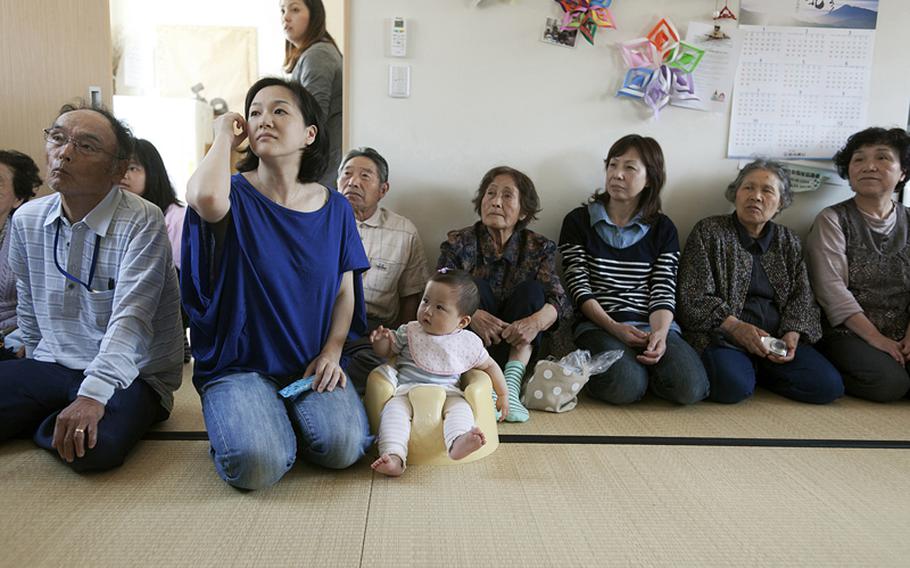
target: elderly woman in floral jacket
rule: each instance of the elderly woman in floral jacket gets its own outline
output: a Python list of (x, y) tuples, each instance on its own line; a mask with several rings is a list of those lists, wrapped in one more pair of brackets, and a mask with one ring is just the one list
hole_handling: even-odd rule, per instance
[(449, 232), (441, 247), (437, 268), (452, 268), (464, 270), (472, 275), (480, 291), (481, 305), (471, 320), (470, 327), (484, 342), (492, 356), (503, 369), (509, 391), (509, 412), (505, 420), (511, 422), (528, 421), (529, 414), (520, 401), (520, 394), (526, 370), (544, 331), (551, 330), (572, 310), (556, 269), (556, 246), (553, 241), (527, 228), (540, 211), (540, 200), (532, 180), (522, 172), (507, 166), (499, 166), (488, 171), (484, 176), (473, 199), (474, 209), (481, 219), (473, 225)]
[[(793, 201), (788, 177), (781, 165), (767, 160), (756, 160), (742, 169), (737, 178), (727, 189), (725, 197), (736, 205), (734, 214), (710, 217), (698, 222), (690, 235), (681, 259), (678, 295), (678, 314), (686, 339), (700, 352), (711, 384), (710, 399), (719, 402), (734, 403), (749, 398), (758, 384), (794, 400), (820, 404), (828, 403), (844, 395), (843, 381), (835, 368), (810, 345), (821, 337), (820, 313), (811, 290), (798, 236), (788, 229), (770, 220)], [(784, 350), (772, 349), (771, 338), (782, 339)]]

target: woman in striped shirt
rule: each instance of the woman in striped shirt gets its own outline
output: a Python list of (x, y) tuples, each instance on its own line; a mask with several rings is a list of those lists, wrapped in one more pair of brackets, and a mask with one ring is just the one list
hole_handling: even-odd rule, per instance
[(631, 403), (642, 398), (649, 386), (657, 396), (681, 404), (692, 404), (708, 395), (708, 380), (697, 354), (682, 338), (674, 320), (677, 270), (680, 252), (677, 231), (672, 221), (661, 213), (660, 191), (666, 178), (662, 149), (654, 139), (629, 134), (613, 144), (607, 155), (605, 187), (593, 195), (587, 204), (573, 210), (565, 217), (559, 239), (564, 268), (564, 281), (576, 306), (577, 322), (573, 331), (576, 344), (594, 354), (620, 348), (624, 356), (604, 373), (592, 376), (588, 385), (589, 395), (614, 404)]

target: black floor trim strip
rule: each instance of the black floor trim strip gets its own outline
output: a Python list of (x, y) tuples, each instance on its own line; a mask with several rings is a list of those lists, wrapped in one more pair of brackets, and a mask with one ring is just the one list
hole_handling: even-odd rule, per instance
[(504, 434), (499, 436), (501, 443), (539, 444), (613, 445), (656, 445), (679, 446), (717, 446), (740, 447), (833, 448), (889, 449), (910, 449), (910, 441), (900, 440), (858, 440), (812, 439), (695, 437), (624, 436), (547, 435), (512, 435)]
[(164, 440), (187, 441), (203, 441), (208, 440), (207, 432), (203, 431), (151, 431), (146, 433), (143, 439), (148, 440)]
[[(552, 435), (524, 435), (500, 434), (500, 443), (511, 444), (552, 444), (575, 445), (632, 445), (742, 447), (811, 448), (881, 449), (910, 449), (910, 440), (793, 439), (755, 438), (631, 436)], [(152, 431), (143, 436), (147, 440), (202, 441), (209, 440), (205, 431)]]

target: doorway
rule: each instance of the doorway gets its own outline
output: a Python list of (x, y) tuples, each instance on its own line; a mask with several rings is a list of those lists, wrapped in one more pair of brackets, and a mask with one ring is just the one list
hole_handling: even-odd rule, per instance
[[(136, 137), (150, 140), (161, 154), (179, 199), (184, 200), (186, 184), (212, 142), (212, 122), (216, 112), (231, 111), (243, 113), (243, 97), (248, 87), (261, 76), (283, 76), (284, 38), (278, 0), (158, 0), (154, 2), (136, 2), (132, 0), (110, 0), (114, 83), (113, 109), (115, 114), (130, 125)], [(347, 0), (324, 0), (328, 28), (342, 52), (346, 51)]]

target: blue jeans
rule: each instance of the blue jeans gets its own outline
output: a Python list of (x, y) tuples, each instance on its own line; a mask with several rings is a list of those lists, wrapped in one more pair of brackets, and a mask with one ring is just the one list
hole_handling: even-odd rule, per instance
[(705, 370), (696, 353), (676, 331), (669, 331), (664, 356), (654, 365), (644, 365), (635, 360), (641, 350), (629, 347), (605, 330), (596, 329), (584, 332), (576, 340), (576, 346), (596, 354), (609, 350), (623, 350), (623, 356), (604, 373), (592, 376), (587, 385), (587, 391), (591, 396), (613, 404), (627, 404), (641, 399), (648, 389), (661, 398), (680, 404), (690, 404), (700, 401), (708, 395), (709, 385)]
[(221, 376), (206, 383), (200, 394), (215, 467), (220, 477), (232, 486), (250, 490), (268, 487), (278, 481), (294, 464), (298, 456), (307, 461), (327, 468), (340, 469), (351, 466), (361, 458), (372, 443), (365, 409), (352, 385), (320, 393), (308, 391), (290, 403), (278, 395), (279, 385), (260, 373), (246, 372)]
[[(42, 362), (31, 359), (17, 359), (0, 362), (0, 440), (18, 436), (31, 436), (37, 445), (58, 455), (52, 445), (54, 428), (58, 414), (75, 400), (84, 377), (84, 372), (53, 363)], [(98, 425), (98, 440), (95, 448), (87, 450), (84, 456), (66, 465), (78, 472), (111, 469), (122, 464), (126, 456), (153, 423), (167, 418), (168, 413), (161, 405), (159, 395), (144, 381), (136, 378), (128, 388), (116, 390), (105, 406), (104, 414)]]
[(844, 384), (838, 371), (811, 345), (799, 344), (792, 362), (775, 363), (765, 358), (757, 357), (737, 349), (719, 346), (709, 346), (701, 355), (711, 383), (711, 393), (710, 400), (723, 403), (736, 403), (750, 397), (758, 384), (788, 398), (799, 401), (824, 405), (844, 395)]

